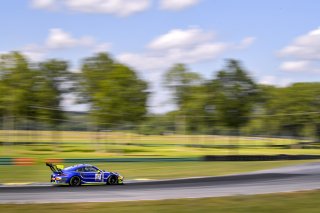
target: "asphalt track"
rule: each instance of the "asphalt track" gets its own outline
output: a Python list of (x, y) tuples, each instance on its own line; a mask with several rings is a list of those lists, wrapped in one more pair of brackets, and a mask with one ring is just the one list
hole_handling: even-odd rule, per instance
[(83, 202), (105, 202), (124, 201), (147, 200), (155, 200), (185, 198), (196, 198), (241, 195), (260, 194), (269, 193), (298, 191), (305, 190), (320, 189), (320, 162), (318, 163), (311, 163), (274, 169), (236, 175), (198, 178), (168, 180), (158, 181), (126, 182), (125, 185), (113, 186), (102, 185), (94, 186), (71, 187), (46, 185), (14, 186), (0, 186), (0, 203), (60, 203)]

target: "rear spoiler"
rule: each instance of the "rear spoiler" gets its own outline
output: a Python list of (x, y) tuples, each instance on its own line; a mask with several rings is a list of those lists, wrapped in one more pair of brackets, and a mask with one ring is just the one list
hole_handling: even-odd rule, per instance
[(64, 166), (62, 165), (54, 165), (56, 164), (46, 162), (46, 166), (51, 167), (49, 168), (53, 171), (51, 172), (62, 173), (62, 171), (64, 168)]

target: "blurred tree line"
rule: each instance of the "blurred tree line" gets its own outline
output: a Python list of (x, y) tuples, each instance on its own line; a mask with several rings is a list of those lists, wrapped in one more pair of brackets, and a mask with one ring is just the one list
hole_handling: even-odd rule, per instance
[[(147, 112), (147, 83), (139, 78), (135, 72), (127, 66), (116, 62), (107, 53), (101, 53), (83, 60), (80, 72), (70, 72), (69, 65), (67, 61), (53, 59), (37, 63), (31, 63), (21, 54), (17, 52), (0, 55), (0, 116), (2, 120), (1, 124), (4, 129), (22, 128), (23, 129), (27, 128), (38, 129), (34, 126), (39, 123), (46, 126), (51, 127), (50, 129), (58, 130), (65, 122), (70, 116), (77, 121), (76, 115), (71, 113), (66, 114), (63, 110), (63, 100), (66, 95), (71, 95), (77, 98), (77, 103), (85, 103), (89, 105), (89, 115), (90, 119), (77, 119), (88, 124), (90, 130), (94, 130), (116, 126), (133, 125), (142, 122)], [(83, 124), (79, 125), (78, 122), (71, 123), (70, 126), (78, 126), (83, 129)]]
[[(2, 120), (1, 124), (3, 129), (19, 128), (24, 129), (37, 129), (36, 124), (40, 123), (53, 129), (82, 130), (86, 129), (93, 130), (129, 129), (145, 134), (216, 134), (280, 136), (286, 136), (320, 138), (320, 83), (296, 83), (286, 87), (260, 85), (252, 78), (239, 61), (231, 59), (226, 61), (225, 66), (211, 79), (205, 79), (197, 73), (191, 71), (183, 64), (175, 64), (163, 75), (163, 85), (173, 91), (173, 100), (177, 109), (162, 115), (150, 115), (147, 110), (148, 88), (146, 81), (142, 80), (133, 69), (116, 61), (106, 53), (100, 53), (84, 59), (81, 64), (80, 72), (71, 72), (68, 61), (52, 59), (36, 63), (28, 61), (23, 55), (17, 52), (0, 55), (0, 116)], [(63, 101), (67, 94), (77, 98), (78, 103), (86, 103), (89, 107), (89, 113), (67, 113), (63, 111)]]
[(320, 135), (320, 82), (310, 83), (295, 83), (286, 87), (280, 87), (268, 85), (260, 85), (249, 74), (242, 65), (240, 61), (231, 59), (226, 61), (225, 67), (217, 72), (215, 76), (211, 79), (204, 79), (197, 73), (190, 71), (184, 64), (176, 64), (169, 69), (164, 77), (164, 85), (171, 89), (174, 93), (174, 100), (178, 110), (159, 116), (149, 117), (146, 122), (148, 124), (142, 128), (142, 132), (149, 134), (174, 133), (187, 134), (216, 134), (270, 136), (275, 137), (282, 136), (287, 137), (312, 138), (319, 141)]

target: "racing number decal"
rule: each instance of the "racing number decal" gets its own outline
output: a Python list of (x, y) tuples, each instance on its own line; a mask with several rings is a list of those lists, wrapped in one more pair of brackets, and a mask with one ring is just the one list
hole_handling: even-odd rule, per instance
[(95, 180), (97, 181), (101, 181), (102, 179), (102, 174), (101, 173), (97, 173), (96, 175), (95, 173)]

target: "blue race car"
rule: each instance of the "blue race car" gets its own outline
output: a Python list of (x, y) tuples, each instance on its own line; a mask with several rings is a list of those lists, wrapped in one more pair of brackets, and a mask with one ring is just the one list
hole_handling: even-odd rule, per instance
[(68, 184), (71, 186), (80, 186), (81, 184), (94, 183), (102, 183), (110, 185), (123, 184), (123, 176), (115, 172), (112, 172), (101, 170), (94, 166), (89, 164), (80, 164), (72, 166), (66, 168), (62, 165), (55, 165), (51, 163), (45, 163), (52, 171), (51, 178), (51, 182), (57, 184)]

